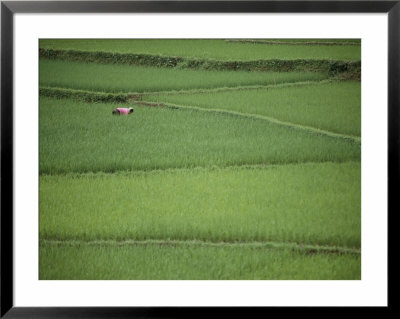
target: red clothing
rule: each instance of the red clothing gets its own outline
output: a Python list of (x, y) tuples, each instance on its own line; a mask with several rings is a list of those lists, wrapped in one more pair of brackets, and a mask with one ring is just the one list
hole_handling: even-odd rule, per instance
[(117, 108), (117, 109), (120, 113), (121, 114), (129, 114), (129, 109), (127, 108)]

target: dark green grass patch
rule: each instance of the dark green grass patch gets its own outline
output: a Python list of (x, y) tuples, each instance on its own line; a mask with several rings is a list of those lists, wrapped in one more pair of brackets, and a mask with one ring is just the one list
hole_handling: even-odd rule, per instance
[(269, 280), (361, 280), (361, 256), (345, 255), (334, 255), (320, 254), (308, 255), (304, 253), (287, 250), (280, 251), (260, 248), (232, 247), (210, 247), (181, 245), (176, 247), (154, 245), (132, 246), (105, 246), (75, 245), (46, 243), (40, 244), (39, 275), (39, 280)]
[(349, 45), (325, 46), (295, 45), (273, 45), (235, 42), (231, 42), (220, 39), (215, 40), (213, 39), (41, 39), (38, 46), (42, 49), (73, 50), (88, 51), (94, 52), (101, 51), (115, 53), (129, 53), (153, 55), (172, 57), (180, 57), (192, 59), (209, 59), (227, 61), (245, 61), (258, 60), (281, 59), (292, 60), (299, 59), (342, 60), (355, 60), (359, 61), (361, 58), (361, 46)]
[(209, 166), (217, 166), (222, 167), (231, 165), (289, 163), (360, 160), (361, 147), (359, 143), (274, 124), (264, 120), (247, 118), (237, 115), (220, 114), (193, 110), (178, 110), (135, 106), (135, 112), (128, 116), (114, 116), (110, 113), (119, 104), (91, 104), (65, 99), (41, 98), (39, 112), (39, 148), (40, 174), (54, 174), (72, 172), (113, 172), (121, 170), (146, 170), (162, 168)]
[(193, 94), (171, 94), (148, 96), (144, 99), (160, 102), (167, 102), (182, 105), (196, 106), (206, 108), (229, 110), (249, 114), (256, 114), (274, 118), (282, 121), (309, 126), (328, 131), (356, 136), (361, 136), (361, 83), (356, 81), (338, 82), (312, 84), (308, 85), (251, 90), (244, 90), (220, 92), (212, 92)]
[(327, 74), (311, 72), (278, 72), (214, 71), (191, 70), (136, 66), (112, 65), (104, 65), (93, 63), (86, 63), (57, 61), (40, 59), (40, 86), (44, 86), (77, 89), (115, 93), (124, 92), (149, 92), (171, 90), (180, 90), (202, 88), (227, 87), (234, 87), (248, 85), (264, 85), (305, 81), (318, 81), (328, 78)]
[(55, 176), (40, 176), (39, 192), (40, 238), (54, 240), (145, 240), (149, 239), (198, 240), (218, 242), (252, 241), (263, 242), (281, 242), (361, 248), (361, 164), (356, 162), (343, 163), (304, 164), (269, 167), (253, 167), (218, 169), (189, 169), (118, 174), (98, 174)]

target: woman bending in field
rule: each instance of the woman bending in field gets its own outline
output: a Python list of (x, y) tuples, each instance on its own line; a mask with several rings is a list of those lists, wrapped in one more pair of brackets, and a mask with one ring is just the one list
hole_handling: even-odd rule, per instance
[(112, 111), (112, 114), (118, 114), (116, 115), (122, 114), (127, 115), (131, 113), (133, 113), (134, 109), (131, 107), (129, 108), (117, 108)]

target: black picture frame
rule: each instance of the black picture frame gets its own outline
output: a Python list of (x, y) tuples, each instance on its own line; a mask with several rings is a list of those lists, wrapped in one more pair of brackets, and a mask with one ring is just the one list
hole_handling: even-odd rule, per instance
[[(13, 18), (15, 13), (120, 13), (124, 12), (147, 13), (205, 13), (240, 12), (253, 13), (257, 12), (274, 13), (388, 13), (388, 21), (388, 149), (388, 234), (394, 233), (390, 230), (392, 217), (398, 210), (399, 177), (400, 129), (399, 125), (400, 111), (400, 0), (391, 1), (275, 1), (1, 1), (1, 279), (0, 316), (7, 318), (149, 318), (203, 317), (209, 314), (217, 316), (226, 315), (227, 309), (222, 307), (214, 308), (169, 307), (157, 308), (127, 307), (44, 307), (14, 307), (13, 302), (13, 159)], [(267, 311), (266, 309), (257, 307), (252, 309), (244, 308), (234, 309), (236, 315), (248, 315), (248, 310)], [(388, 294), (388, 307), (382, 307), (389, 310), (391, 303), (392, 295)], [(305, 308), (296, 308), (296, 314), (300, 316)], [(389, 235), (388, 240), (389, 252), (390, 248)]]

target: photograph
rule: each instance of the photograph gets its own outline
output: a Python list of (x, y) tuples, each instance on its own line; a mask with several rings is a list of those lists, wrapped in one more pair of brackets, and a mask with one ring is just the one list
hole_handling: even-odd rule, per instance
[(38, 40), (39, 99), (38, 210), (39, 255), (38, 276), (39, 281), (66, 280), (361, 280), (361, 38), (43, 38)]

